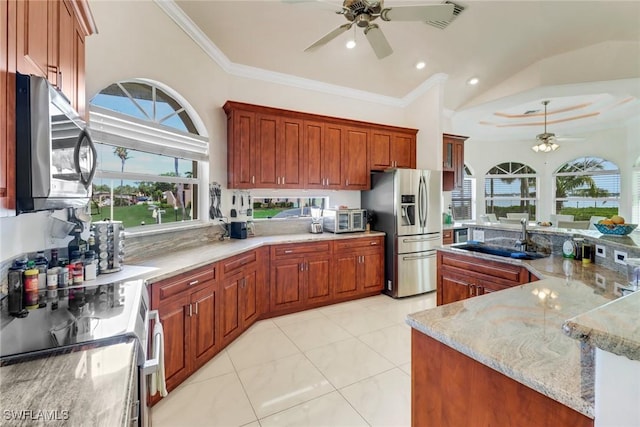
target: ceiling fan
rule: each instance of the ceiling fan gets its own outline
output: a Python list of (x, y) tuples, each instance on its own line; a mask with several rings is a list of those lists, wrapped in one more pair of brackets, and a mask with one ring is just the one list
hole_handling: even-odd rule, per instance
[(383, 21), (449, 21), (453, 16), (454, 4), (418, 5), (384, 8), (384, 0), (344, 0), (341, 11), (335, 12), (344, 16), (349, 22), (338, 27), (327, 34), (305, 49), (305, 51), (311, 51), (326, 44), (351, 28), (354, 24), (358, 27), (364, 28), (364, 33), (379, 60), (390, 55), (393, 51), (382, 31), (377, 24), (373, 23), (378, 17)]
[(547, 131), (547, 106), (550, 102), (549, 100), (545, 100), (541, 102), (544, 106), (544, 132), (535, 136), (538, 143), (532, 147), (532, 150), (539, 152), (548, 152), (557, 150), (560, 146), (555, 142), (562, 140), (578, 140), (582, 138), (577, 138), (559, 137), (555, 134)]

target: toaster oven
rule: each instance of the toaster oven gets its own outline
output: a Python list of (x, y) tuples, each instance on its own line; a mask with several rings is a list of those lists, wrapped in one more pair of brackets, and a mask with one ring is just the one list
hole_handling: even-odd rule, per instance
[(323, 229), (335, 233), (360, 232), (365, 231), (366, 223), (366, 210), (362, 209), (324, 209), (323, 216)]

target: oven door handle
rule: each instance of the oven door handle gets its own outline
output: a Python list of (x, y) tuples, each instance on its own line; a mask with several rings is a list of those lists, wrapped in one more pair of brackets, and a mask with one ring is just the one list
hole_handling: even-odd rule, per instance
[[(163, 332), (155, 332), (153, 337), (152, 344), (153, 347), (152, 358), (145, 361), (143, 365), (143, 375), (150, 375), (156, 372), (160, 365), (161, 350), (160, 346), (163, 340), (160, 336)], [(149, 313), (149, 321), (153, 320), (158, 323), (160, 322), (159, 314), (157, 310), (150, 310)]]

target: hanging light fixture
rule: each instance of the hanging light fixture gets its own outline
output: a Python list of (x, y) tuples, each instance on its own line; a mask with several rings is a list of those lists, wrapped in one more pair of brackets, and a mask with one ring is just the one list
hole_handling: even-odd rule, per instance
[(536, 152), (541, 152), (545, 153), (557, 150), (560, 146), (554, 142), (555, 138), (555, 134), (547, 132), (547, 106), (550, 101), (546, 100), (541, 103), (544, 105), (544, 132), (536, 136), (536, 139), (540, 142), (533, 146), (532, 145), (532, 150)]

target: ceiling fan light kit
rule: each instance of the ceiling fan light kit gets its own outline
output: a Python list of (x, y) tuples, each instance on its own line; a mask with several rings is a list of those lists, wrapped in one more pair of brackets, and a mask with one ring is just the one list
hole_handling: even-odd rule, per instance
[(364, 33), (376, 56), (382, 59), (392, 54), (393, 50), (379, 26), (371, 22), (379, 18), (383, 21), (396, 21), (400, 22), (413, 21), (446, 21), (452, 19), (454, 11), (454, 4), (420, 5), (385, 8), (383, 0), (344, 0), (342, 10), (335, 12), (344, 16), (350, 22), (341, 26), (327, 34), (305, 49), (305, 51), (311, 51), (318, 47), (322, 46), (350, 29), (354, 25), (364, 29)]
[(536, 152), (549, 152), (557, 150), (559, 147), (559, 145), (555, 143), (551, 142), (540, 142), (540, 143), (533, 146), (532, 150)]
[(550, 102), (549, 100), (541, 101), (544, 106), (544, 131), (542, 134), (538, 134), (536, 138), (539, 142), (531, 148), (536, 152), (542, 152), (544, 153), (554, 151), (558, 149), (559, 145), (553, 141), (556, 139), (555, 134), (547, 132), (547, 106)]

